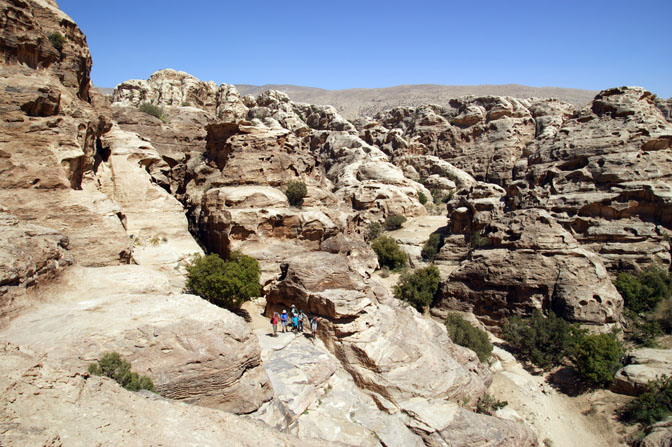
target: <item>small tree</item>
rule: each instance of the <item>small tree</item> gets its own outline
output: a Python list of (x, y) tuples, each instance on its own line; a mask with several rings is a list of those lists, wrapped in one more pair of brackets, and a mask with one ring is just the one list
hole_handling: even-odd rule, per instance
[(571, 325), (550, 311), (548, 317), (544, 317), (539, 310), (535, 309), (531, 317), (524, 319), (519, 316), (512, 316), (502, 327), (502, 337), (510, 346), (513, 351), (521, 358), (532, 363), (541, 368), (546, 369), (562, 364), (563, 360), (572, 352), (577, 339), (581, 333), (577, 327)]
[(493, 347), (489, 340), (487, 333), (479, 328), (475, 327), (460, 315), (455, 313), (450, 313), (445, 322), (451, 340), (458, 345), (469, 348), (475, 352), (481, 362), (484, 362), (491, 356)]
[(132, 391), (138, 391), (144, 389), (151, 391), (155, 391), (152, 380), (146, 376), (140, 376), (136, 373), (130, 371), (131, 364), (120, 357), (119, 353), (115, 352), (110, 352), (102, 355), (97, 363), (91, 363), (88, 368), (90, 374), (112, 378), (126, 389)]
[(576, 371), (584, 382), (589, 385), (602, 387), (610, 385), (614, 381), (615, 375), (618, 370), (622, 365), (623, 350), (619, 342), (613, 333), (606, 334), (585, 335), (579, 339), (573, 357)]
[(426, 204), (428, 199), (426, 195), (421, 191), (418, 192), (418, 196), (419, 202), (423, 205), (425, 205)]
[(625, 307), (637, 313), (648, 312), (654, 309), (658, 303), (665, 299), (668, 299), (672, 290), (672, 279), (668, 273), (662, 270), (654, 268), (650, 268), (635, 275), (627, 273), (621, 273), (617, 276), (616, 287), (623, 298)]
[(401, 228), (406, 219), (403, 215), (391, 214), (386, 217), (384, 225), (386, 230), (390, 231), (395, 230)]
[(260, 275), (260, 268), (256, 259), (235, 251), (230, 254), (229, 260), (223, 260), (216, 254), (195, 257), (191, 263), (186, 266), (188, 274), (186, 287), (211, 302), (218, 303), (227, 307), (239, 308), (242, 303), (261, 295), (261, 287), (259, 283)]
[(427, 261), (433, 261), (436, 255), (439, 251), (443, 244), (443, 240), (441, 236), (437, 233), (432, 233), (424, 245), (421, 254), (422, 258)]
[(285, 195), (287, 196), (289, 204), (292, 206), (301, 207), (303, 203), (303, 201), (307, 194), (307, 187), (305, 183), (301, 181), (289, 181), (286, 186)]
[(382, 236), (374, 240), (371, 246), (378, 258), (379, 263), (381, 267), (387, 267), (393, 270), (399, 269), (406, 265), (407, 261), (407, 254), (404, 252), (393, 238), (386, 236)]
[(394, 294), (396, 298), (408, 302), (420, 311), (429, 306), (430, 306), (438, 289), (440, 281), (440, 276), (438, 268), (434, 264), (425, 268), (417, 270), (412, 273), (402, 275), (398, 283), (394, 288)]

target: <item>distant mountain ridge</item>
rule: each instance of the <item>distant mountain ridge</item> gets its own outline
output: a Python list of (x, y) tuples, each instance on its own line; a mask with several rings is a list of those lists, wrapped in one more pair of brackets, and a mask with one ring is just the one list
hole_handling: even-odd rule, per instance
[[(429, 84), (405, 85), (381, 88), (361, 88), (334, 90), (284, 84), (268, 84), (261, 86), (245, 84), (234, 84), (241, 95), (257, 95), (268, 90), (277, 90), (288, 94), (292, 101), (320, 105), (333, 105), (347, 120), (367, 115), (372, 116), (381, 111), (400, 106), (415, 106), (427, 104), (447, 105), (451, 99), (469, 95), (482, 96), (509, 96), (517, 98), (554, 98), (581, 107), (592, 101), (598, 91), (556, 87), (533, 87), (516, 84), (459, 86)], [(103, 94), (112, 94), (114, 88), (98, 88)]]
[(493, 85), (453, 86), (430, 84), (406, 85), (382, 88), (361, 88), (338, 90), (333, 90), (282, 84), (269, 84), (261, 86), (242, 84), (235, 84), (241, 95), (249, 94), (255, 96), (267, 90), (278, 90), (287, 93), (293, 101), (323, 105), (332, 105), (345, 117), (349, 119), (367, 115), (371, 116), (381, 111), (400, 106), (417, 106), (423, 104), (447, 105), (451, 99), (469, 95), (482, 96), (509, 96), (519, 98), (555, 98), (580, 107), (590, 102), (599, 91), (556, 87), (533, 87), (516, 84)]

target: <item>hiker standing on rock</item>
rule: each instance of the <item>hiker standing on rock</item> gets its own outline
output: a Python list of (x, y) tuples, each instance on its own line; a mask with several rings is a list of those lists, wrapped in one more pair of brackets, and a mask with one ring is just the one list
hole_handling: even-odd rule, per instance
[(301, 311), (303, 310), (299, 310), (298, 313), (298, 331), (302, 333), (304, 329), (304, 322), (305, 314)]
[(273, 336), (276, 337), (277, 337), (277, 326), (279, 318), (278, 313), (276, 312), (274, 312), (272, 318), (271, 317), (271, 322), (273, 329)]
[(283, 310), (281, 315), (280, 317), (282, 329), (283, 334), (285, 331), (286, 333), (288, 315), (286, 310)]
[(317, 318), (313, 315), (311, 319), (310, 320), (311, 333), (312, 337), (315, 337), (315, 334), (317, 330)]

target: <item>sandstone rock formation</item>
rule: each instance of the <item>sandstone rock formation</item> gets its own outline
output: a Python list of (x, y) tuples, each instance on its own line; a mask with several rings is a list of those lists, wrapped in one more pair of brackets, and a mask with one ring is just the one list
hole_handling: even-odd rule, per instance
[(648, 382), (664, 376), (670, 377), (672, 374), (672, 351), (665, 349), (641, 348), (628, 352), (626, 360), (626, 365), (617, 372), (612, 390), (623, 394), (638, 395), (644, 391)]
[(492, 325), (512, 314), (529, 315), (533, 309), (547, 310), (551, 309), (571, 321), (601, 325), (618, 322), (623, 305), (621, 297), (611, 282), (606, 269), (598, 256), (583, 247), (544, 210), (518, 210), (492, 220), (472, 243), (472, 250), (468, 257), (442, 286), (434, 312), (443, 315), (444, 309), (456, 309), (475, 312), (482, 320)]
[(669, 446), (672, 442), (672, 419), (669, 418), (664, 421), (652, 425), (645, 430), (646, 436), (636, 445), (639, 447), (662, 447)]
[[(272, 389), (261, 363), (258, 342), (241, 318), (191, 295), (175, 294), (166, 277), (152, 269), (135, 266), (118, 266), (101, 268), (76, 268), (62, 274), (55, 286), (41, 289), (42, 305), (14, 318), (0, 330), (0, 339), (46, 353), (50, 359), (82, 372), (104, 352), (116, 351), (132, 363), (134, 370), (153, 379), (159, 394), (168, 398), (239, 413), (250, 413), (272, 397)], [(117, 318), (128, 314), (131, 318)]]
[(53, 446), (88, 446), (92, 444), (163, 445), (197, 446), (234, 444), (242, 446), (315, 446), (333, 445), (327, 441), (299, 439), (243, 417), (212, 409), (199, 407), (162, 398), (149, 392), (135, 393), (127, 391), (110, 379), (88, 375), (81, 370), (68, 368), (36, 352), (4, 342), (0, 348), (0, 385), (5, 392), (0, 403), (0, 418), (3, 422), (2, 440), (4, 445), (21, 446), (48, 445)]

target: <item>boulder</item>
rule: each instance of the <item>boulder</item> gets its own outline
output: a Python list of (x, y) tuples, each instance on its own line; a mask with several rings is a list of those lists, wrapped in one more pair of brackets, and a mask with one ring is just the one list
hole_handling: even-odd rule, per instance
[(611, 388), (615, 392), (631, 395), (635, 396), (642, 393), (646, 388), (647, 383), (663, 376), (672, 377), (672, 350), (666, 349), (640, 348), (627, 353), (626, 365), (617, 372), (615, 377), (615, 381)]

